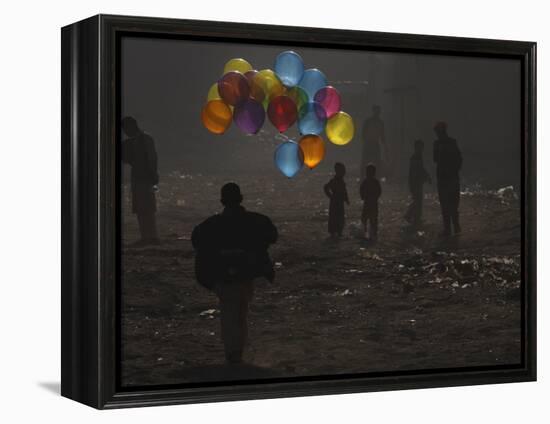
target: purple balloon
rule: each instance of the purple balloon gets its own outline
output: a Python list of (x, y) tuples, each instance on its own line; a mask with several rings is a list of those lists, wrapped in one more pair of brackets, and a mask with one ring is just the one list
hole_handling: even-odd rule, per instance
[(248, 134), (255, 134), (262, 128), (265, 118), (265, 111), (262, 104), (253, 99), (249, 99), (235, 107), (233, 116), (235, 124), (244, 132)]
[(327, 119), (329, 118), (341, 110), (341, 98), (339, 92), (334, 87), (330, 86), (326, 86), (317, 91), (315, 95), (314, 100), (322, 106), (325, 111)]

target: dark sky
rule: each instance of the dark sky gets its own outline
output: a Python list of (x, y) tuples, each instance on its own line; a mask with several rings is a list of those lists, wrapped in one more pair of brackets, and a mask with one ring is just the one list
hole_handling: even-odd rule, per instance
[[(394, 155), (404, 164), (410, 154), (412, 142), (419, 137), (426, 142), (426, 163), (431, 166), (430, 153), (433, 140), (433, 124), (439, 120), (448, 121), (450, 135), (458, 140), (464, 156), (464, 177), (470, 183), (478, 181), (490, 186), (516, 184), (520, 175), (520, 62), (513, 60), (382, 53), (333, 49), (294, 48), (290, 46), (269, 46), (139, 38), (124, 38), (122, 45), (122, 114), (135, 116), (141, 127), (155, 138), (162, 172), (178, 171), (182, 173), (204, 172), (237, 173), (258, 172), (273, 168), (273, 151), (280, 140), (274, 138), (277, 132), (267, 119), (260, 134), (255, 136), (244, 135), (233, 125), (222, 137), (211, 134), (202, 126), (200, 115), (209, 87), (221, 77), (225, 61), (235, 57), (245, 58), (257, 69), (272, 68), (277, 54), (290, 48), (301, 55), (307, 68), (315, 67), (321, 69), (333, 85), (340, 90), (344, 110), (353, 117), (356, 125), (356, 136), (346, 147), (335, 146), (326, 140), (327, 152), (324, 162), (317, 168), (322, 172), (330, 170), (336, 160), (345, 162), (350, 173), (358, 170), (361, 147), (360, 130), (374, 103), (381, 105), (386, 128), (387, 140)], [(404, 95), (388, 91), (396, 87), (406, 88)], [(287, 133), (292, 138), (298, 136), (294, 128)]]

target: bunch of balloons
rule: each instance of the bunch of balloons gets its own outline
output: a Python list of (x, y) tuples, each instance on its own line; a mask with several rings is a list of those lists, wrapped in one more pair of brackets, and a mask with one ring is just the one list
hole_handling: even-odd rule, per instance
[(296, 175), (304, 165), (312, 169), (322, 161), (325, 155), (325, 146), (321, 135), (324, 131), (331, 142), (337, 145), (344, 145), (350, 142), (354, 135), (354, 124), (350, 115), (341, 110), (341, 96), (337, 89), (329, 85), (326, 76), (317, 68), (305, 69), (302, 58), (294, 51), (284, 51), (278, 55), (275, 61), (274, 69), (254, 70), (250, 63), (241, 58), (230, 59), (225, 65), (223, 76), (211, 86), (208, 92), (206, 105), (202, 109), (201, 118), (205, 127), (214, 134), (223, 134), (230, 126), (232, 122), (246, 134), (256, 134), (264, 124), (266, 116), (274, 127), (282, 134), (296, 123), (301, 136), (298, 143), (289, 139), (278, 146), (275, 152), (275, 164), (282, 173), (290, 178)]

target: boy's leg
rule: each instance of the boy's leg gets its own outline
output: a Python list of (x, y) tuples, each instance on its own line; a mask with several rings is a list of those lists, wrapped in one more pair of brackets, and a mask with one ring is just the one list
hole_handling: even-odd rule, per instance
[(240, 292), (240, 301), (239, 316), (241, 332), (241, 356), (244, 351), (248, 343), (248, 321), (249, 305), (251, 300), (253, 296), (254, 286), (253, 281), (246, 281), (241, 283)]
[(451, 213), (451, 219), (454, 233), (457, 234), (461, 232), (461, 229), (459, 221), (459, 211), (458, 211), (460, 199), (460, 188), (458, 180), (453, 188), (452, 196)]
[(158, 236), (156, 220), (156, 216), (155, 212), (151, 212), (151, 213), (146, 214), (145, 219), (146, 226), (145, 230), (146, 234), (146, 240), (156, 242), (154, 241), (158, 241)]
[(155, 212), (147, 212), (145, 213), (138, 213), (137, 218), (141, 237), (141, 241), (148, 242), (154, 242), (158, 241), (158, 234), (157, 230)]
[(341, 213), (339, 213), (338, 218), (337, 227), (337, 231), (338, 237), (342, 237), (344, 228), (345, 226), (345, 213), (343, 207)]
[(422, 224), (423, 208), (423, 199), (424, 201), (423, 194), (423, 188), (421, 187), (418, 194), (418, 224)]
[(412, 224), (414, 221), (414, 206), (415, 208), (414, 200), (414, 196), (411, 196), (411, 202), (408, 206), (406, 212), (404, 216), (404, 218), (408, 223)]
[(140, 239), (141, 241), (146, 240), (146, 232), (147, 232), (146, 228), (147, 228), (145, 215), (138, 213), (136, 215), (137, 218), (140, 235)]
[(377, 241), (378, 235), (378, 211), (374, 211), (372, 214), (370, 219), (371, 223), (371, 238), (373, 241)]
[(361, 222), (363, 226), (363, 236), (366, 237), (367, 237), (367, 216), (364, 204), (363, 207), (361, 217)]
[(221, 337), (224, 346), (225, 358), (227, 363), (237, 363), (241, 361), (242, 357), (242, 349), (240, 341), (240, 335), (242, 331), (240, 320), (241, 320), (239, 308), (239, 293), (235, 283), (222, 283), (218, 290), (220, 311)]
[(451, 219), (449, 205), (449, 190), (448, 183), (439, 181), (438, 184), (438, 194), (441, 210), (443, 226), (443, 235), (448, 237), (451, 233)]
[(420, 188), (420, 190), (414, 192), (414, 215), (413, 222), (416, 226), (420, 225), (421, 221), (422, 211), (422, 191)]

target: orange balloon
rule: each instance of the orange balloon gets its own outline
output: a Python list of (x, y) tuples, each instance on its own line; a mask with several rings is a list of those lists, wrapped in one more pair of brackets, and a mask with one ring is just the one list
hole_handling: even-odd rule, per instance
[(299, 141), (299, 145), (303, 153), (304, 157), (304, 162), (311, 170), (321, 162), (325, 155), (325, 148), (323, 140), (319, 135), (310, 134), (302, 137)]
[(201, 111), (201, 119), (205, 127), (211, 132), (215, 134), (223, 134), (229, 127), (232, 121), (232, 112), (229, 106), (223, 101), (219, 99), (208, 101)]

